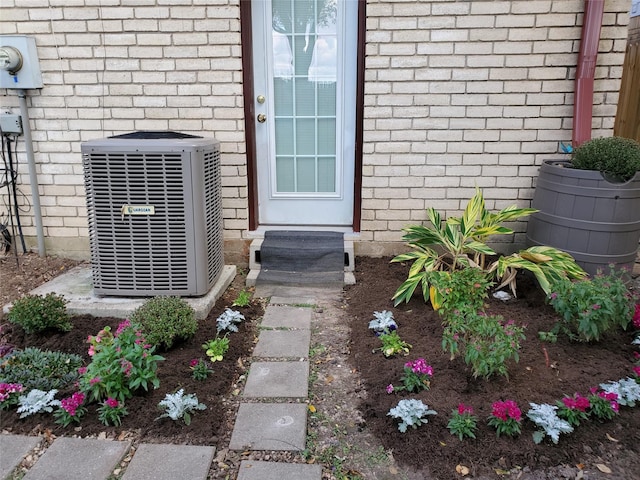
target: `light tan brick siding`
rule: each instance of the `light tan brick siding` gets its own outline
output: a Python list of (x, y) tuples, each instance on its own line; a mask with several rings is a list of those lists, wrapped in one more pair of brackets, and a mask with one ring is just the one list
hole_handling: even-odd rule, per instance
[[(425, 220), (425, 207), (433, 206), (447, 215), (457, 213), (478, 186), (483, 188), (489, 209), (515, 204), (529, 206), (541, 160), (558, 156), (558, 142), (571, 140), (574, 77), (579, 49), (583, 0), (489, 1), (367, 1), (362, 209), (361, 242), (399, 242), (403, 225)], [(80, 142), (136, 130), (172, 130), (219, 139), (221, 146), (225, 240), (247, 238), (248, 214), (239, 0), (102, 0), (1, 0), (0, 33), (35, 36), (45, 88), (29, 92), (28, 101), (40, 189), (44, 229), (47, 239), (88, 239), (80, 149)], [(606, 0), (595, 82), (593, 136), (612, 134), (626, 38), (630, 0)], [(22, 137), (18, 144), (20, 164), (20, 188), (25, 204), (30, 194)], [(0, 90), (1, 107), (19, 113), (16, 92)], [(22, 215), (25, 234), (35, 236), (31, 211)], [(506, 240), (523, 243), (523, 224), (517, 224), (515, 237)], [(361, 251), (377, 251), (373, 245)]]

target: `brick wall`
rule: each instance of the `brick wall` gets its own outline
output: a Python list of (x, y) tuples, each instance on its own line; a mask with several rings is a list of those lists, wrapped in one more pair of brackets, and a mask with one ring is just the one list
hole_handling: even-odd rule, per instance
[[(571, 141), (574, 78), (581, 33), (583, 0), (485, 1), (367, 1), (362, 233), (357, 253), (380, 254), (398, 250), (402, 226), (425, 220), (424, 208), (431, 205), (447, 215), (457, 213), (478, 186), (483, 189), (489, 208), (498, 209), (514, 203), (528, 207), (541, 160), (558, 155), (558, 141)], [(0, 33), (32, 35), (36, 38), (45, 88), (30, 93), (29, 101), (45, 233), (49, 250), (69, 256), (88, 256), (88, 246), (80, 147), (82, 141), (135, 130), (172, 130), (218, 138), (222, 148), (225, 239), (236, 253), (243, 255), (247, 236), (247, 188), (242, 89), (239, 0), (1, 0)], [(614, 123), (631, 0), (606, 0), (595, 85), (593, 136), (611, 135)], [(0, 90), (0, 105), (17, 113), (16, 94)], [(22, 156), (20, 190), (29, 198), (29, 182)], [(26, 235), (35, 236), (31, 213), (23, 214)], [(524, 224), (516, 224), (517, 235), (508, 242), (523, 243)]]

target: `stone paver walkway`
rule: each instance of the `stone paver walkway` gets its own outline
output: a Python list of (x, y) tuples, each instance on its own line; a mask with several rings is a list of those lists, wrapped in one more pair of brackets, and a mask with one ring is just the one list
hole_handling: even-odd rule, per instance
[[(310, 331), (313, 297), (305, 296), (306, 291), (297, 292), (295, 288), (288, 288), (286, 297), (273, 297), (265, 312), (257, 345), (254, 350), (254, 357), (243, 394), (244, 400), (239, 409), (230, 444), (231, 449), (302, 451), (305, 447), (308, 405), (304, 400), (308, 396)], [(85, 438), (58, 437), (24, 476), (24, 480), (107, 480), (130, 450), (131, 444), (126, 442)], [(178, 478), (193, 480), (206, 480), (215, 452), (215, 446), (160, 445), (140, 444), (121, 480), (172, 480)], [(319, 465), (244, 460), (240, 465), (238, 480), (321, 480), (322, 470)], [(41, 442), (43, 438), (18, 435), (0, 435), (0, 479), (6, 479), (27, 455)]]

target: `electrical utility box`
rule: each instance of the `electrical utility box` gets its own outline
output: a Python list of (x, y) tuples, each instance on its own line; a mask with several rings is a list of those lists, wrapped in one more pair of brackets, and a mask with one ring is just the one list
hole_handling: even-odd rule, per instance
[(42, 77), (40, 68), (35, 39), (32, 37), (16, 35), (0, 35), (0, 88), (13, 89), (37, 89), (43, 87)]
[(220, 152), (218, 141), (174, 132), (136, 132), (128, 134), (81, 143), (87, 201), (90, 245), (94, 292), (98, 295), (125, 296), (156, 296), (160, 295), (197, 296), (206, 294), (218, 279), (224, 266)]

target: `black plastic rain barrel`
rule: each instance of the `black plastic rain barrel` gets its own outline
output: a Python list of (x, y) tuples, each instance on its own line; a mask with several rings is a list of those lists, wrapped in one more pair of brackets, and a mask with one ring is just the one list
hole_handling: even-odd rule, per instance
[(640, 234), (640, 172), (634, 178), (624, 183), (612, 183), (605, 179), (600, 172), (570, 168), (569, 162), (547, 160), (541, 166), (531, 207), (540, 211), (529, 217), (527, 231), (527, 245), (548, 245), (564, 251), (572, 255), (580, 266), (591, 275), (595, 275), (599, 268), (608, 273), (608, 264), (614, 264), (619, 268), (632, 268), (636, 259)]

